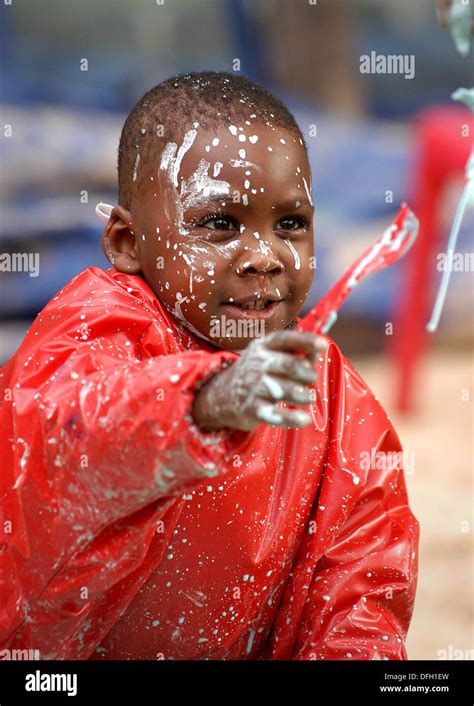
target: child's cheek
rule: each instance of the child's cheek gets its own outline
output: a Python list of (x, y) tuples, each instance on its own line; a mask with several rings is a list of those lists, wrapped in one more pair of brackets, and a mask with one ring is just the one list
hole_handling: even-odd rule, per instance
[(238, 240), (234, 240), (226, 243), (215, 243), (199, 238), (193, 238), (191, 235), (179, 241), (178, 256), (182, 259), (186, 266), (190, 269), (197, 275), (209, 279), (210, 285), (215, 283), (210, 281), (216, 277), (216, 272), (229, 267), (229, 263), (232, 261), (239, 246)]
[(202, 245), (192, 244), (181, 239), (165, 237), (151, 259), (156, 261), (156, 269), (154, 275), (154, 280), (163, 296), (167, 294), (166, 299), (170, 304), (172, 297), (176, 293), (191, 300), (202, 296), (203, 291), (207, 293), (212, 291), (216, 284), (215, 273), (216, 262), (211, 248)]
[(182, 238), (187, 232), (184, 228), (182, 214), (182, 204), (175, 187), (171, 182), (166, 173), (159, 171), (158, 175), (157, 190), (157, 196), (153, 200), (152, 207), (162, 225), (173, 233)]
[(167, 183), (161, 190), (161, 199), (157, 206), (160, 211), (161, 216), (165, 218), (170, 228), (174, 230), (180, 230), (177, 228), (178, 212), (179, 209), (175, 191), (173, 187)]

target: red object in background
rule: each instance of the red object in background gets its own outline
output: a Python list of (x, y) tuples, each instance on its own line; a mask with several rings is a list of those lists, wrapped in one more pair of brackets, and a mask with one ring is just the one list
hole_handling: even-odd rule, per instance
[(415, 215), (404, 202), (393, 222), (373, 244), (359, 256), (343, 275), (319, 301), (307, 315), (298, 322), (297, 329), (303, 331), (309, 331), (316, 334), (327, 332), (335, 321), (335, 316), (355, 286), (359, 284), (365, 277), (389, 266), (406, 254), (417, 238), (419, 224)]
[(473, 141), (463, 136), (462, 125), (470, 125), (472, 130), (472, 116), (468, 109), (458, 107), (433, 108), (421, 113), (415, 123), (414, 141), (416, 150), (413, 167), (414, 181), (412, 202), (420, 224), (419, 234), (401, 277), (400, 291), (396, 295), (393, 317), (394, 323), (394, 334), (390, 340), (390, 352), (396, 369), (396, 407), (404, 413), (413, 410), (418, 366), (427, 345), (428, 334), (426, 328), (432, 307), (436, 268), (436, 252), (445, 250), (446, 244), (440, 241), (440, 219), (443, 192), (450, 181), (457, 178), (464, 179), (465, 168)]
[(42, 659), (158, 659), (406, 659), (405, 637), (411, 619), (417, 580), (419, 526), (408, 505), (399, 439), (381, 406), (332, 341), (318, 364), (317, 399), (311, 406), (313, 425), (295, 431), (263, 424), (251, 432), (226, 430), (212, 434), (199, 431), (189, 414), (196, 386), (238, 356), (234, 353), (216, 349), (186, 331), (166, 310), (142, 278), (89, 267), (58, 293), (36, 319), (19, 350), (0, 372), (2, 474), (0, 478), (0, 647), (4, 649), (38, 649)]

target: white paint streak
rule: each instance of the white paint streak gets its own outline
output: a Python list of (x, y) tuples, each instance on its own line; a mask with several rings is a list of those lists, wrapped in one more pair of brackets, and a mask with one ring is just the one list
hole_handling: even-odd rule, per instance
[(307, 183), (304, 177), (303, 176), (303, 180), (306, 193), (311, 206), (313, 206), (313, 202), (309, 188)]
[(292, 253), (294, 257), (295, 263), (295, 270), (299, 270), (301, 266), (300, 261), (299, 255), (298, 254), (290, 240), (287, 237), (284, 241), (288, 246)]

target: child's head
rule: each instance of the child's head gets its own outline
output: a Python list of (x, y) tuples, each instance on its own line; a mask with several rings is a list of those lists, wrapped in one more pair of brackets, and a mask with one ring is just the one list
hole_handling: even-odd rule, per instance
[[(248, 79), (227, 73), (207, 72), (174, 77), (153, 88), (137, 104), (124, 123), (119, 148), (119, 206), (114, 208), (103, 235), (104, 252), (117, 270), (130, 274), (141, 274), (162, 302), (187, 328), (222, 349), (243, 350), (253, 337), (288, 327), (299, 313), (308, 294), (312, 279), (313, 217), (310, 170), (303, 138), (291, 113), (276, 97)], [(279, 301), (261, 311), (248, 311), (240, 305), (243, 299), (266, 303), (267, 298)]]

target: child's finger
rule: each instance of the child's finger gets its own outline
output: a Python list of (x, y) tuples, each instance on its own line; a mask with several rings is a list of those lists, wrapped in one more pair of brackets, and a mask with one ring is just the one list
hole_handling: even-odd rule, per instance
[(268, 423), (272, 425), (290, 428), (299, 428), (311, 424), (311, 417), (308, 413), (298, 410), (293, 410), (281, 409), (274, 405), (263, 401), (257, 404), (256, 414), (257, 418), (264, 422)]
[(258, 397), (272, 401), (277, 400), (283, 400), (290, 403), (296, 404), (307, 405), (311, 403), (312, 399), (310, 391), (302, 385), (297, 385), (284, 379), (271, 375), (264, 375), (257, 392)]
[(445, 30), (448, 28), (447, 13), (451, 5), (452, 0), (435, 0), (435, 6), (436, 18), (438, 23), (441, 28)]
[(436, 19), (441, 29), (446, 30), (448, 27), (448, 23), (446, 17), (446, 12), (444, 9), (436, 8)]
[(299, 352), (306, 353), (311, 356), (324, 352), (328, 346), (327, 341), (324, 337), (307, 332), (290, 331), (280, 330), (267, 335), (264, 340), (264, 344), (268, 349), (289, 352)]
[(286, 377), (296, 382), (300, 382), (308, 384), (314, 383), (317, 379), (317, 375), (310, 361), (304, 358), (299, 357), (286, 353), (276, 352), (271, 356), (262, 362), (262, 368), (265, 373), (272, 373)]

